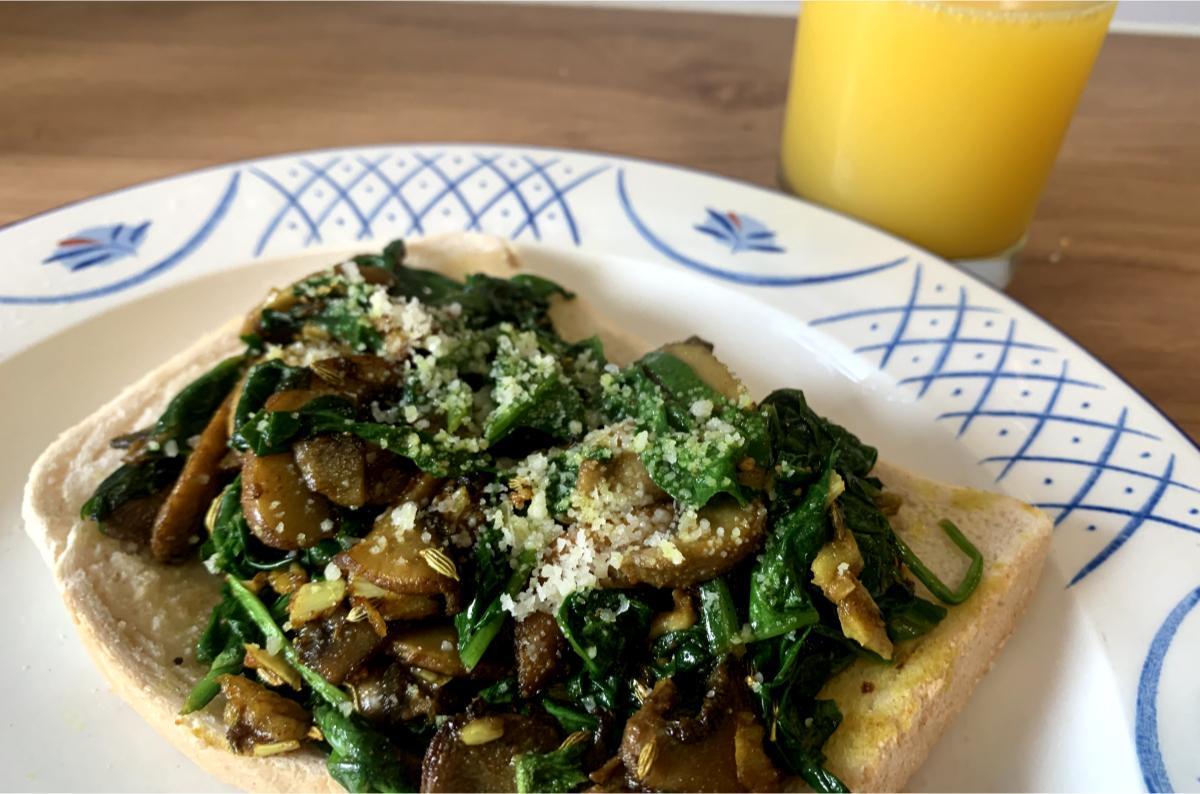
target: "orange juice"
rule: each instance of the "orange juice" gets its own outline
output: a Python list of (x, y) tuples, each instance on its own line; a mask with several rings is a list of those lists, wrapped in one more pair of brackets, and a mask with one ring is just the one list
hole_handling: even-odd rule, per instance
[(864, 219), (950, 259), (992, 256), (1018, 243), (1023, 236), (1115, 8), (1112, 2), (833, 2), (805, 0), (800, 13), (782, 147), (782, 174), (788, 188), (802, 197)]

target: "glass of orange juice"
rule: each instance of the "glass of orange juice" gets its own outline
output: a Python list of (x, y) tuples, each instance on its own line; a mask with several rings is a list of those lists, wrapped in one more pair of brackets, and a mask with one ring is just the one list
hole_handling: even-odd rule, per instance
[(798, 25), (782, 146), (782, 178), (786, 188), (804, 198), (860, 218), (944, 256), (996, 284), (1006, 285), (1039, 197), (1112, 16), (1115, 2), (1005, 2), (938, 0), (804, 0)]

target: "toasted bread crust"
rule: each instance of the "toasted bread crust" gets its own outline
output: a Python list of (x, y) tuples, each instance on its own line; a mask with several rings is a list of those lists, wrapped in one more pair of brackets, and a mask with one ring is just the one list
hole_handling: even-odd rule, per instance
[[(108, 439), (151, 423), (173, 393), (224, 357), (238, 351), (237, 320), (233, 320), (137, 381), (83, 422), (64, 432), (36, 461), (26, 487), (23, 512), (27, 532), (42, 552), (87, 650), (121, 697), (178, 749), (214, 776), (241, 789), (257, 791), (341, 791), (326, 771), (322, 754), (310, 749), (264, 759), (236, 755), (228, 750), (216, 706), (182, 718), (177, 711), (203, 669), (193, 661), (192, 647), (210, 609), (219, 597), (219, 580), (197, 563), (163, 567), (132, 547), (104, 536), (79, 518), (79, 507), (120, 460)], [(900, 650), (906, 663), (890, 668), (859, 663), (832, 680), (824, 692), (840, 705), (846, 719), (828, 744), (829, 765), (853, 790), (898, 790), (917, 768), (995, 657), (1036, 585), (1048, 547), (1050, 524), (1044, 515), (1015, 500), (944, 486), (881, 463), (875, 472), (906, 500), (896, 527), (936, 571), (955, 571), (956, 555), (922, 526), (932, 527), (937, 518), (950, 517), (983, 550), (989, 566), (980, 590), (932, 633)], [(517, 264), (505, 243), (477, 235), (456, 235), (417, 243), (410, 249), (412, 264), (460, 275), (475, 270), (509, 275)], [(574, 339), (600, 332), (614, 361), (630, 360), (640, 347), (627, 336), (607, 330), (588, 309), (573, 305), (564, 335)], [(867, 680), (875, 687), (869, 695), (861, 692)]]
[(986, 571), (978, 588), (966, 602), (950, 609), (946, 618), (928, 635), (898, 647), (893, 667), (859, 661), (827, 684), (820, 696), (834, 699), (843, 713), (843, 722), (825, 747), (829, 768), (854, 791), (898, 791), (902, 788), (964, 705), (1012, 632), (1036, 588), (1049, 547), (1052, 525), (1045, 513), (1009, 497), (937, 483), (881, 462), (874, 471), (890, 491), (903, 497), (904, 505), (892, 524), (920, 558), (945, 581), (957, 582), (966, 566), (965, 557), (936, 529), (939, 519), (951, 519), (983, 553)]

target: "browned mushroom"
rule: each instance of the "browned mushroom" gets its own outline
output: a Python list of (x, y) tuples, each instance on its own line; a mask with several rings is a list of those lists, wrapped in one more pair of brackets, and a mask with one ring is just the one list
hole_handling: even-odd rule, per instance
[(399, 382), (402, 370), (394, 364), (378, 356), (368, 355), (349, 355), (323, 359), (312, 364), (311, 369), (321, 380), (341, 393), (351, 397), (360, 402), (369, 400)]
[(159, 562), (178, 561), (199, 543), (203, 518), (210, 504), (221, 490), (220, 464), (227, 451), (226, 434), (229, 414), (232, 410), (233, 400), (232, 396), (225, 399), (201, 433), (195, 447), (187, 457), (180, 474), (157, 513), (151, 533), (151, 553)]
[(648, 505), (659, 502), (668, 502), (670, 498), (651, 478), (639, 456), (628, 451), (616, 454), (609, 461), (585, 460), (580, 466), (576, 484), (577, 495), (580, 500), (596, 499), (603, 500), (607, 509), (615, 512)]
[(227, 737), (233, 750), (238, 753), (265, 756), (298, 749), (310, 729), (311, 717), (301, 705), (268, 689), (254, 681), (239, 675), (223, 675), (218, 680), (226, 700), (224, 715)]
[(742, 685), (728, 665), (718, 665), (708, 679), (708, 692), (697, 714), (674, 714), (678, 698), (672, 679), (660, 680), (637, 712), (627, 721), (620, 749), (630, 783), (638, 787), (658, 791), (744, 791), (751, 781), (757, 786), (768, 774), (760, 765), (770, 760), (753, 757), (748, 728), (742, 727), (742, 752), (746, 783), (739, 776), (737, 739), (740, 725), (744, 726), (746, 717), (753, 721), (753, 715), (746, 707)]
[(242, 507), (249, 526), (254, 535), (267, 546), (284, 550), (293, 550), (307, 548), (335, 534), (336, 528), (330, 505), (325, 497), (309, 490), (291, 454), (287, 452), (263, 456), (247, 452), (242, 472)]
[(355, 671), (346, 682), (352, 693), (357, 711), (370, 721), (385, 725), (398, 724), (420, 718), (431, 719), (440, 713), (444, 684), (417, 676), (408, 666), (398, 662), (389, 661), (382, 664), (368, 664)]
[(348, 589), (353, 603), (369, 602), (385, 621), (400, 620), (417, 620), (438, 614), (443, 609), (438, 598), (433, 596), (402, 594), (383, 589), (366, 580), (352, 578)]
[[(678, 522), (668, 544), (656, 546), (636, 546), (623, 551), (620, 567), (612, 569), (604, 580), (606, 587), (627, 587), (645, 584), (661, 588), (687, 587), (725, 573), (760, 547), (765, 534), (766, 522), (766, 509), (758, 499), (741, 506), (730, 497), (719, 496), (695, 514), (695, 521), (682, 525)], [(672, 506), (652, 505), (632, 511), (673, 510)]]
[(393, 633), (389, 641), (389, 652), (404, 663), (451, 677), (462, 677), (468, 674), (460, 659), (457, 646), (457, 632), (451, 623), (429, 623), (405, 627)]
[(314, 399), (326, 395), (336, 393), (331, 387), (318, 384), (311, 388), (301, 389), (297, 388), (277, 392), (268, 397), (263, 408), (268, 411), (298, 411)]
[(407, 502), (386, 510), (377, 518), (371, 531), (349, 550), (338, 555), (334, 560), (337, 565), (357, 579), (366, 580), (384, 589), (397, 593), (423, 595), (448, 594), (457, 592), (459, 585), (457, 568), (446, 552), (437, 527), (431, 522), (427, 522), (414, 502)]
[(531, 715), (505, 714), (482, 716), (459, 715), (445, 722), (437, 731), (428, 746), (422, 767), (421, 792), (510, 792), (516, 790), (515, 770), (511, 762), (516, 755), (529, 752), (544, 753), (555, 749), (560, 744), (557, 724), (549, 718)]
[(349, 610), (344, 605), (325, 618), (305, 624), (297, 631), (294, 644), (303, 664), (314, 670), (335, 685), (341, 684), (347, 676), (378, 649), (384, 641), (367, 620), (350, 620)]
[(360, 508), (366, 501), (367, 487), (366, 483), (365, 458), (361, 442), (352, 436), (344, 434), (315, 436), (297, 442), (293, 449), (296, 463), (309, 489), (326, 497), (336, 504), (352, 508)]
[(834, 504), (831, 509), (831, 516), (834, 527), (833, 537), (822, 547), (811, 564), (813, 580), (828, 600), (836, 606), (840, 624), (845, 636), (856, 641), (864, 647), (890, 660), (894, 650), (879, 608), (866, 588), (858, 578), (864, 566), (864, 561), (852, 532), (846, 527), (840, 508)]
[(763, 792), (778, 791), (780, 784), (780, 774), (767, 755), (763, 745), (765, 729), (752, 712), (745, 710), (736, 713), (735, 744), (735, 766), (738, 780), (745, 789), (754, 792)]
[(101, 530), (105, 535), (124, 541), (133, 541), (140, 544), (148, 542), (158, 513), (166, 499), (170, 489), (164, 489), (155, 493), (125, 502), (119, 506), (100, 523)]
[(673, 608), (668, 611), (658, 613), (653, 617), (649, 630), (649, 639), (653, 640), (668, 633), (685, 630), (696, 624), (698, 617), (691, 595), (686, 589), (676, 588), (672, 592)]
[(517, 623), (515, 633), (516, 666), (519, 691), (522, 697), (532, 697), (551, 681), (559, 670), (565, 645), (565, 641), (554, 617), (550, 613), (534, 612)]

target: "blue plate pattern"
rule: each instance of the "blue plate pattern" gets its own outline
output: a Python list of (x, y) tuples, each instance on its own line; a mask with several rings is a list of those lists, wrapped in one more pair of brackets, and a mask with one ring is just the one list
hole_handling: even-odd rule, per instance
[(141, 242), (150, 225), (150, 220), (134, 225), (119, 223), (106, 226), (88, 228), (58, 242), (55, 251), (43, 260), (43, 264), (60, 263), (72, 271), (78, 271), (92, 266), (105, 264), (124, 257), (136, 255)]
[[(214, 269), (240, 260), (290, 254), (312, 247), (456, 230), (491, 232), (513, 240), (579, 246), (681, 266), (778, 303), (790, 289), (826, 297), (796, 304), (795, 314), (875, 366), (907, 399), (937, 404), (936, 419), (970, 449), (986, 450), (977, 460), (997, 482), (1048, 511), (1079, 561), (1067, 587), (1091, 586), (1150, 532), (1200, 533), (1200, 493), (1194, 449), (1169, 431), (1150, 405), (1066, 340), (998, 294), (902, 243), (862, 229), (872, 242), (870, 258), (814, 259), (804, 236), (813, 224), (854, 225), (757, 188), (737, 187), (738, 206), (731, 206), (730, 182), (621, 158), (525, 148), (438, 145), (375, 148), (285, 156), (218, 168), (82, 203), (0, 230), (0, 250), (10, 257), (0, 275), (0, 307), (34, 313), (51, 304), (113, 301), (181, 268)], [(1172, 607), (1147, 618), (1160, 627), (1147, 645), (1136, 686), (1135, 743), (1148, 790), (1173, 790), (1159, 739), (1159, 682), (1180, 626), (1200, 600), (1196, 589)], [(645, 189), (634, 173), (672, 188), (662, 195)], [(160, 197), (190, 191), (176, 209)], [(805, 317), (816, 305), (839, 309)], [(40, 265), (41, 282), (27, 275)]]

